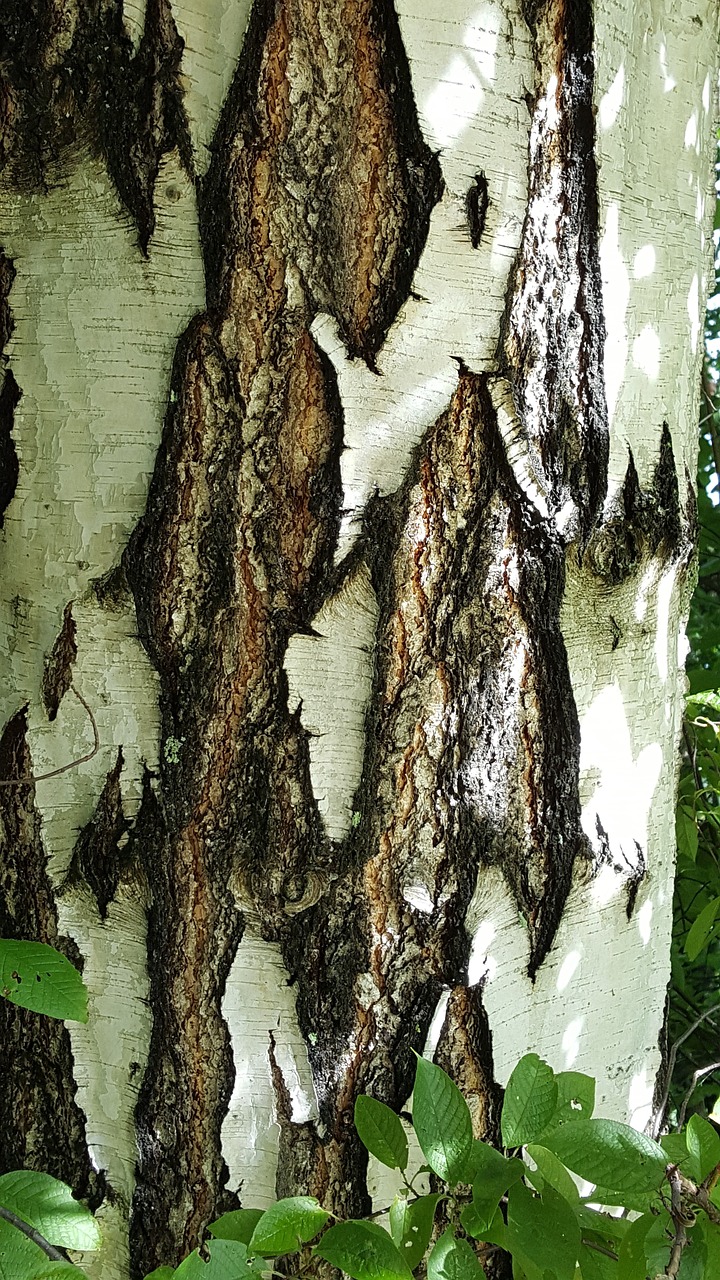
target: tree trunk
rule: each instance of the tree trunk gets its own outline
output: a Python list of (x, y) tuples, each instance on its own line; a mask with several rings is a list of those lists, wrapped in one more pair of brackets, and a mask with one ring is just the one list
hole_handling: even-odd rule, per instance
[(683, 696), (681, 627), (692, 585), (698, 366), (709, 249), (717, 26), (713, 2), (399, 0), (88, 0), (0, 0), (2, 197), (0, 458), (3, 660), (0, 935), (50, 940), (81, 964), (91, 994), (88, 1026), (58, 1024), (3, 1006), (0, 1164), (48, 1169), (99, 1208), (105, 1247), (81, 1262), (89, 1277), (120, 1280), (181, 1259), (221, 1210), (302, 1190), (341, 1214), (361, 1214), (387, 1192), (353, 1134), (353, 1099), (364, 1090), (401, 1109), (411, 1090), (414, 1050), (435, 1053), (470, 1097), (478, 1136), (497, 1137), (499, 1085), (525, 1050), (598, 1076), (599, 1111), (643, 1126), (653, 1106), (669, 968), (677, 740)]

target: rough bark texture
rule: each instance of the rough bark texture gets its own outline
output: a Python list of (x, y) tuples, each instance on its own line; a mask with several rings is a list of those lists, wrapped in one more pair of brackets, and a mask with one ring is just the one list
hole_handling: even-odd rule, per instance
[[(148, 0), (135, 49), (117, 0), (7, 0), (0, 16), (0, 156), (11, 192), (40, 193), (99, 158), (152, 261), (160, 175), (172, 160), (195, 185), (207, 297), (175, 344), (166, 410), (145, 510), (115, 566), (105, 564), (91, 597), (68, 605), (38, 682), (47, 719), (63, 721), (81, 655), (81, 617), (134, 609), (140, 639), (159, 680), (161, 730), (158, 768), (145, 768), (139, 813), (124, 804), (125, 741), (115, 734), (56, 881), (51, 880), (32, 785), (0, 788), (1, 933), (56, 942), (62, 897), (82, 899), (92, 945), (111, 946), (127, 891), (146, 901), (152, 1040), (131, 1066), (141, 1083), (134, 1118), (138, 1157), (129, 1230), (132, 1280), (193, 1250), (211, 1219), (254, 1191), (231, 1183), (222, 1127), (233, 1099), (238, 1053), (222, 1005), (244, 937), (275, 947), (292, 986), (316, 1113), (300, 1118), (277, 1027), (269, 1027), (264, 1048), (279, 1132), (277, 1194), (312, 1193), (343, 1217), (368, 1212), (367, 1157), (351, 1122), (361, 1090), (401, 1110), (412, 1088), (414, 1055), (428, 1046), (469, 1096), (476, 1136), (496, 1141), (501, 1095), (470, 920), (484, 885), (501, 879), (522, 926), (522, 977), (535, 983), (554, 947), (570, 895), (622, 863), (629, 921), (648, 866), (647, 851), (636, 841), (629, 863), (601, 823), (583, 827), (580, 718), (562, 615), (570, 578), (608, 610), (650, 574), (686, 572), (694, 531), (681, 500), (671, 428), (653, 423), (654, 474), (643, 484), (631, 451), (624, 482), (608, 503), (609, 435), (595, 121), (595, 13), (590, 0), (527, 0), (523, 22), (536, 82), (521, 107), (529, 127), (527, 213), (517, 226), (494, 362), (472, 364), (452, 350), (454, 383), (405, 463), (402, 483), (370, 497), (347, 552), (339, 537), (346, 499), (342, 470), (348, 408), (337, 368), (353, 361), (377, 391), (389, 340), (411, 306), (431, 305), (412, 287), (433, 225), (457, 196), (457, 242), (486, 270), (499, 235), (493, 207), (503, 200), (475, 155), (458, 191), (448, 192), (441, 156), (424, 139), (398, 15), (391, 0), (255, 0), (239, 61), (219, 115), (207, 167), (192, 151), (183, 88), (182, 4)], [(369, 582), (377, 607), (363, 751), (349, 832), (332, 839), (321, 816), (303, 707), (289, 705), (288, 650), (294, 636), (318, 639), (317, 616)], [(5, 1017), (2, 1163), (48, 1168), (98, 1204), (104, 1178), (92, 1171), (67, 1031), (10, 1008)], [(8, 368), (0, 395), (0, 519), (19, 480), (12, 421), (21, 392)], [(0, 743), (0, 779), (32, 774), (24, 711), (14, 714)], [(0, 255), (0, 348), (10, 336), (11, 261)], [(331, 316), (341, 354), (327, 353), (317, 334)], [(621, 625), (613, 622), (611, 650), (624, 643)]]
[[(3, 1138), (0, 1160), (1, 1172), (24, 1168), (40, 1168), (67, 1183), (95, 1208), (105, 1195), (105, 1179), (92, 1168), (87, 1147), (84, 1116), (76, 1102), (70, 1036), (65, 1026), (55, 1019), (43, 1018), (3, 1000), (0, 1004), (0, 1066), (3, 1082), (0, 1111)], [(46, 870), (46, 859), (32, 784), (0, 788), (0, 937), (45, 942), (63, 951), (75, 964), (82, 963), (73, 940), (59, 935), (53, 889)], [(26, 743), (26, 717), (21, 711), (7, 724), (0, 740), (0, 778), (22, 778), (32, 774), (32, 762)]]

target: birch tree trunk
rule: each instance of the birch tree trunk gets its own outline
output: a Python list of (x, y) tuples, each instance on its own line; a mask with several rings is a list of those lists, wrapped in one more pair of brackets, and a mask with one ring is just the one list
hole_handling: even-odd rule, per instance
[(103, 1252), (79, 1260), (90, 1278), (123, 1280), (181, 1259), (222, 1209), (303, 1191), (341, 1214), (364, 1214), (387, 1190), (353, 1134), (353, 1098), (364, 1090), (401, 1109), (410, 1095), (414, 1049), (435, 1055), (469, 1095), (478, 1136), (496, 1137), (500, 1084), (527, 1049), (599, 1077), (599, 1112), (645, 1125), (660, 1067), (671, 914), (677, 743), (683, 694), (681, 631), (692, 583), (698, 368), (710, 243), (717, 11), (706, 0), (320, 0), (0, 0), (0, 152), (3, 162), (0, 327), (4, 366), (0, 408), (2, 674), (0, 935), (49, 940), (80, 963), (91, 994), (88, 1026), (54, 1024), (6, 1005), (1, 1010), (0, 1164), (48, 1169), (90, 1200), (105, 1228)]

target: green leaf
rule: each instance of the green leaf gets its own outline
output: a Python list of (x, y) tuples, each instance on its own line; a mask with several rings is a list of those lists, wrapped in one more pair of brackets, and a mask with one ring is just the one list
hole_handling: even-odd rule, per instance
[(671, 1241), (674, 1234), (674, 1229), (668, 1210), (662, 1210), (656, 1217), (645, 1238), (645, 1249), (646, 1267), (649, 1273), (654, 1276), (664, 1271), (670, 1256)]
[(466, 1240), (458, 1239), (454, 1236), (452, 1231), (448, 1228), (436, 1243), (428, 1259), (427, 1272), (428, 1280), (485, 1280), (485, 1273), (472, 1247)]
[(355, 1127), (363, 1143), (369, 1152), (389, 1168), (405, 1169), (408, 1161), (408, 1149), (407, 1138), (399, 1117), (386, 1104), (366, 1095), (360, 1095), (356, 1100), (354, 1112)]
[(514, 1147), (537, 1140), (546, 1128), (555, 1111), (558, 1097), (558, 1086), (552, 1069), (537, 1054), (531, 1053), (522, 1058), (513, 1071), (506, 1087), (501, 1117), (502, 1140), (505, 1146)]
[(518, 1255), (521, 1266), (536, 1268), (541, 1278), (547, 1270), (555, 1280), (573, 1280), (581, 1242), (580, 1228), (573, 1210), (563, 1198), (548, 1187), (541, 1198), (533, 1195), (521, 1181), (511, 1187), (508, 1196), (507, 1247), (514, 1256)]
[(372, 1222), (352, 1220), (332, 1226), (313, 1251), (316, 1256), (323, 1258), (355, 1280), (407, 1280), (413, 1274), (388, 1233)]
[(467, 1234), (480, 1241), (490, 1241), (499, 1244), (503, 1243), (496, 1236), (499, 1225), (503, 1224), (500, 1229), (504, 1232), (504, 1221), (496, 1199), (482, 1200), (474, 1198), (471, 1203), (463, 1207), (460, 1217), (461, 1223)]
[[(42, 1268), (41, 1270), (33, 1273), (33, 1280), (82, 1280), (83, 1272), (78, 1268), (69, 1263), (63, 1262), (50, 1262), (47, 1267)], [(172, 1276), (172, 1269), (169, 1269), (168, 1274)]]
[(257, 1223), (250, 1241), (250, 1249), (266, 1256), (277, 1256), (297, 1250), (301, 1244), (310, 1241), (320, 1232), (330, 1216), (314, 1197), (289, 1197), (278, 1201), (267, 1209)]
[(626, 1235), (629, 1225), (629, 1219), (614, 1217), (602, 1211), (589, 1209), (586, 1205), (582, 1205), (574, 1211), (584, 1234), (592, 1233), (602, 1243), (616, 1251), (615, 1246), (620, 1244)]
[(11, 1172), (0, 1176), (0, 1205), (10, 1210), (39, 1231), (51, 1244), (77, 1250), (93, 1250), (99, 1247), (101, 1239), (99, 1228), (89, 1210), (73, 1198), (70, 1188), (48, 1174), (26, 1170)]
[(439, 1194), (431, 1194), (410, 1202), (405, 1195), (397, 1195), (389, 1209), (389, 1221), (392, 1238), (405, 1262), (412, 1271), (423, 1259), (431, 1238), (436, 1207), (440, 1198)]
[(589, 1119), (562, 1126), (554, 1133), (545, 1137), (545, 1145), (556, 1154), (565, 1166), (581, 1177), (615, 1193), (645, 1194), (657, 1190), (664, 1176), (667, 1159), (662, 1147), (644, 1135), (626, 1125), (611, 1120)]
[(254, 1280), (268, 1269), (266, 1262), (249, 1258), (247, 1247), (242, 1242), (218, 1239), (210, 1241), (206, 1247), (209, 1254), (209, 1262), (205, 1262), (196, 1250), (184, 1260), (172, 1275), (178, 1280), (240, 1280), (247, 1273), (249, 1280)]
[(720, 1226), (711, 1223), (703, 1214), (698, 1222), (698, 1228), (702, 1233), (705, 1245), (707, 1261), (706, 1266), (708, 1279), (720, 1276)]
[(40, 1268), (48, 1263), (48, 1259), (38, 1246), (5, 1220), (0, 1218), (0, 1280), (33, 1280)]
[(595, 1103), (595, 1079), (580, 1072), (567, 1071), (555, 1074), (555, 1079), (558, 1092), (555, 1110), (548, 1125), (549, 1132), (563, 1124), (581, 1119), (591, 1119)]
[(473, 1144), (472, 1125), (469, 1109), (460, 1091), (441, 1068), (423, 1058), (418, 1058), (413, 1095), (413, 1124), (421, 1149), (432, 1170), (445, 1181), (453, 1185), (460, 1180)]
[(698, 848), (698, 830), (696, 821), (692, 812), (683, 806), (679, 806), (676, 813), (676, 839), (679, 852), (693, 862), (696, 860)]
[(617, 1280), (617, 1263), (612, 1259), (594, 1250), (584, 1244), (580, 1247), (578, 1262), (580, 1269), (582, 1280)]
[(645, 1246), (646, 1238), (655, 1220), (653, 1215), (646, 1213), (631, 1223), (619, 1248), (618, 1255), (618, 1280), (645, 1280), (646, 1272), (646, 1253)]
[(684, 950), (689, 960), (694, 961), (706, 945), (712, 933), (720, 904), (720, 897), (715, 897), (702, 909), (694, 921), (689, 930), (686, 938)]
[(690, 1156), (687, 1147), (685, 1132), (664, 1134), (659, 1138), (659, 1142), (668, 1159), (668, 1163), (672, 1163), (682, 1167), (686, 1170), (690, 1162)]
[(163, 1265), (155, 1269), (150, 1273), (145, 1276), (144, 1280), (172, 1280), (175, 1274), (175, 1270), (171, 1267)]
[(507, 1158), (490, 1145), (475, 1139), (461, 1180), (473, 1183), (473, 1195), (483, 1201), (494, 1198), (496, 1203), (512, 1183), (519, 1180), (525, 1173), (525, 1167), (522, 1161), (516, 1158)]
[[(555, 1154), (545, 1147), (537, 1144), (528, 1144), (526, 1148), (528, 1154), (536, 1165), (544, 1184), (549, 1185), (570, 1203), (579, 1203), (579, 1193), (575, 1183), (565, 1167)], [(533, 1181), (533, 1174), (528, 1171), (528, 1177)], [(542, 1191), (544, 1187), (540, 1186), (538, 1190)]]
[(249, 1246), (249, 1244), (258, 1221), (263, 1217), (264, 1209), (243, 1209), (227, 1212), (208, 1226), (208, 1230), (214, 1237), (239, 1241)]
[(702, 1182), (707, 1176), (720, 1162), (720, 1138), (711, 1124), (701, 1115), (695, 1114), (690, 1119), (686, 1128), (686, 1138), (687, 1148), (691, 1158), (690, 1170), (693, 1181)]
[(60, 953), (46, 944), (16, 940), (0, 939), (0, 994), (18, 1006), (59, 1019), (87, 1022), (87, 990), (77, 969)]

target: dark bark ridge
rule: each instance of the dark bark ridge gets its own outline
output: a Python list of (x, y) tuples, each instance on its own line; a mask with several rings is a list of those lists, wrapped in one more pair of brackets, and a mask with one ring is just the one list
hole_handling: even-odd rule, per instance
[(85, 885), (91, 890), (96, 901), (101, 920), (106, 921), (109, 906), (116, 895), (119, 884), (126, 869), (131, 863), (128, 847), (128, 822), (124, 815), (120, 782), (123, 764), (122, 748), (119, 748), (115, 765), (109, 772), (92, 818), (78, 836), (62, 891)]
[[(77, 1102), (70, 1037), (64, 1023), (33, 1013), (4, 1000), (0, 1002), (0, 1071), (3, 1083), (0, 1093), (1, 1172), (25, 1168), (42, 1170), (68, 1183), (75, 1193), (96, 1209), (107, 1192), (104, 1176), (93, 1169), (87, 1147), (84, 1115)], [(59, 935), (55, 900), (46, 868), (46, 857), (42, 842), (40, 817), (36, 809), (32, 783), (0, 790), (0, 936), (47, 943), (63, 951), (74, 964), (79, 962), (77, 950), (71, 940)], [(0, 739), (0, 777), (20, 778), (32, 775), (32, 762), (26, 740), (26, 714), (21, 710), (8, 723)]]
[(15, 493), (19, 476), (19, 462), (13, 437), (14, 413), (22, 394), (11, 370), (6, 366), (5, 347), (14, 329), (14, 323), (8, 298), (16, 273), (12, 262), (0, 249), (0, 368), (3, 380), (0, 389), (0, 531), (3, 526), (5, 513)]
[[(232, 1055), (219, 1003), (243, 925), (235, 894), (251, 901), (267, 937), (279, 937), (329, 882), (331, 857), (310, 785), (306, 732), (288, 710), (283, 658), (289, 634), (308, 628), (326, 587), (339, 524), (342, 419), (332, 368), (308, 329), (319, 304), (332, 308), (351, 348), (370, 361), (407, 292), (439, 187), (438, 164), (407, 124), (396, 21), (386, 0), (345, 5), (262, 1), (254, 6), (241, 60), (221, 118), (199, 206), (208, 288), (208, 312), (195, 318), (178, 345), (165, 428), (145, 514), (123, 561), (136, 604), (140, 635), (161, 677), (162, 738), (159, 793), (144, 805), (145, 867), (150, 893), (149, 972), (163, 975), (151, 990), (155, 1026), (136, 1116), (140, 1153), (131, 1232), (135, 1274), (188, 1252), (209, 1219), (229, 1204), (219, 1138), (233, 1080)], [(327, 171), (327, 156), (351, 150), (352, 173)], [(337, 44), (337, 67), (327, 64), (324, 40)], [(309, 80), (317, 87), (312, 104), (299, 89)]]
[(76, 632), (77, 628), (72, 613), (72, 601), (64, 608), (63, 623), (50, 653), (45, 660), (41, 691), (44, 704), (50, 721), (56, 720), (60, 703), (72, 684), (72, 672), (77, 656)]
[(147, 0), (144, 30), (136, 53), (123, 25), (122, 0), (5, 0), (0, 17), (0, 46), (4, 52), (0, 76), (0, 166), (16, 188), (44, 190), (76, 162), (85, 145), (103, 157), (119, 195), (135, 222), (141, 249), (145, 254), (155, 226), (154, 191), (161, 157), (176, 148), (186, 171), (192, 175), (193, 161), (180, 77), (180, 64), (184, 46), (173, 20), (170, 0)]
[(512, 447), (523, 453), (528, 474), (541, 494), (564, 540), (586, 543), (602, 511), (606, 491), (609, 438), (603, 374), (605, 329), (599, 256), (597, 176), (594, 148), (593, 82), (593, 0), (533, 0), (524, 7), (533, 39), (537, 85), (531, 104), (528, 210), (509, 292), (499, 356), (500, 368), (510, 379), (519, 428)]

